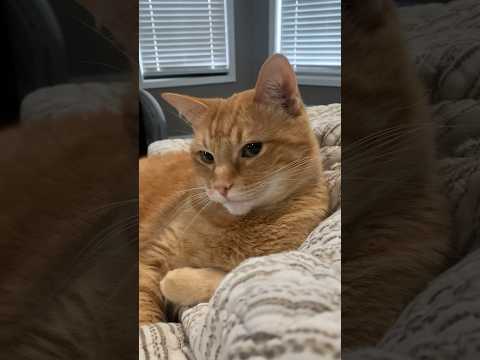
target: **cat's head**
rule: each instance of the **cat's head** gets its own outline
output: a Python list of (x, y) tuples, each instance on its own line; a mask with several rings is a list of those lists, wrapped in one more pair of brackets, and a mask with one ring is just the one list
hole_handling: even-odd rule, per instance
[(179, 112), (192, 126), (194, 134), (191, 150), (195, 171), (210, 200), (222, 204), (232, 215), (243, 215), (256, 208), (270, 205), (282, 200), (319, 174), (318, 145), (311, 129), (300, 95), (294, 71), (284, 56), (276, 54), (269, 58), (261, 69), (254, 89), (235, 94), (227, 99), (206, 99), (168, 93), (162, 95), (164, 99), (176, 108)]

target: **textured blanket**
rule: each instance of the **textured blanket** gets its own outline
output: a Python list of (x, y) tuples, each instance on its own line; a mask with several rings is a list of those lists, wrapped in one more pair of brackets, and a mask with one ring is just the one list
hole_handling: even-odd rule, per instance
[[(319, 140), (332, 197), (331, 215), (314, 230), (298, 250), (250, 259), (244, 262), (226, 277), (209, 303), (196, 306), (183, 312), (180, 324), (160, 323), (142, 327), (140, 331), (140, 359), (305, 359), (340, 359), (341, 310), (340, 293), (341, 289), (340, 220), (340, 104), (333, 104), (328, 106), (316, 106), (308, 109), (313, 128)], [(188, 140), (167, 140), (150, 145), (149, 154), (170, 151), (187, 150)]]
[(444, 100), (456, 100), (470, 98), (480, 98), (480, 48), (479, 44), (480, 16), (480, 2), (476, 0), (456, 0), (445, 4), (437, 3), (399, 8), (399, 14), (409, 47), (412, 54), (420, 76), (431, 93), (431, 98), (434, 103)]

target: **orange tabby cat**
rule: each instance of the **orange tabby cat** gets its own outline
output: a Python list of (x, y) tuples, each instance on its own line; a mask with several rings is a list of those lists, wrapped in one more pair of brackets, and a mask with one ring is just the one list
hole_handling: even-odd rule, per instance
[(374, 344), (393, 323), (406, 304), (438, 273), (445, 268), (450, 247), (447, 209), (438, 189), (435, 177), (431, 123), (424, 94), (409, 60), (400, 32), (393, 3), (389, 0), (370, 0), (361, 2), (346, 1), (343, 8), (342, 37), (342, 134), (343, 138), (342, 169), (342, 350), (363, 345)]
[(164, 297), (175, 304), (190, 305), (208, 300), (225, 274), (246, 258), (294, 249), (299, 246), (318, 223), (326, 216), (329, 204), (327, 188), (323, 176), (317, 141), (313, 133), (300, 96), (294, 72), (285, 57), (275, 54), (262, 67), (254, 90), (245, 91), (226, 99), (201, 99), (173, 94), (163, 94), (164, 98), (171, 104), (192, 124), (194, 135), (190, 153), (173, 153), (145, 158), (140, 161), (140, 324), (164, 320)]

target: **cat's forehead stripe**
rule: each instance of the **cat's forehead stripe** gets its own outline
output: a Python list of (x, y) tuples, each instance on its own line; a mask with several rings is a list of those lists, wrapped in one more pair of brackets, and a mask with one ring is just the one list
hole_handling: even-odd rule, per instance
[(214, 118), (215, 124), (213, 136), (217, 136), (224, 137), (229, 136), (230, 128), (231, 130), (232, 123), (229, 112), (229, 107), (227, 102), (223, 102), (220, 106), (219, 110), (215, 119)]
[(211, 115), (211, 119), (208, 126), (208, 132), (209, 138), (214, 132), (214, 128), (219, 111), (219, 106), (221, 105), (219, 105), (215, 107), (215, 112)]
[(214, 115), (209, 125), (209, 137), (214, 138), (221, 138), (226, 137), (231, 138), (238, 126), (236, 123), (238, 116), (239, 108), (233, 103), (225, 101), (219, 104)]
[(241, 143), (243, 138), (243, 134), (242, 127), (238, 124), (236, 124), (233, 129), (232, 138), (235, 139), (235, 140), (237, 144)]

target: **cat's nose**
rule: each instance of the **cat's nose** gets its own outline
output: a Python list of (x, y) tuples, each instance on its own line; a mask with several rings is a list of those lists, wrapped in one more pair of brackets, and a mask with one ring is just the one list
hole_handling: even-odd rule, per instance
[(215, 190), (219, 193), (224, 197), (226, 197), (228, 193), (229, 190), (233, 187), (233, 183), (229, 183), (227, 184), (223, 183), (214, 186)]

